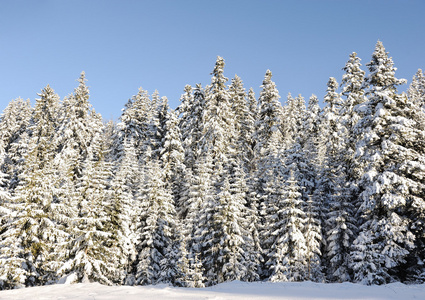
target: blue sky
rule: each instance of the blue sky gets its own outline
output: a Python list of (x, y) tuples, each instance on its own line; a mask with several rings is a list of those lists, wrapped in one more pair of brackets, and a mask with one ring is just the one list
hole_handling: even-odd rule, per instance
[(217, 55), (223, 56), (226, 62), (225, 75), (231, 79), (236, 73), (243, 79), (246, 89), (253, 87), (257, 96), (266, 70), (270, 68), (283, 101), (288, 93), (301, 94), (307, 99), (313, 92), (322, 100), (328, 78), (333, 75), (340, 82), (344, 65), (350, 53), (356, 51), (364, 64), (369, 61), (377, 40), (381, 40), (398, 68), (397, 77), (410, 80), (419, 67), (425, 70), (425, 1), (393, 0), (348, 1), (342, 0), (280, 1), (164, 0), (147, 1), (69, 0), (0, 0), (0, 110), (4, 109), (9, 101), (18, 97), (29, 98), (33, 104), (37, 93), (49, 83), (61, 98), (73, 92), (81, 71), (85, 71), (90, 89), (92, 106), (107, 120), (119, 118), (124, 103), (142, 87), (151, 94), (157, 89), (160, 95), (168, 97), (171, 107), (175, 108), (186, 84), (208, 84)]

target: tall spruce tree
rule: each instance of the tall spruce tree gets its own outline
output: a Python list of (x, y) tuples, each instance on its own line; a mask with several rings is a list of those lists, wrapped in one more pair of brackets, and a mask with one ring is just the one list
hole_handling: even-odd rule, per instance
[(418, 70), (414, 76), (410, 85), (407, 91), (408, 96), (410, 100), (415, 102), (422, 110), (425, 110), (425, 75), (420, 68)]
[(173, 201), (179, 216), (184, 215), (187, 210), (183, 195), (184, 193), (184, 180), (186, 168), (184, 164), (185, 152), (182, 143), (182, 139), (177, 117), (175, 110), (167, 112), (164, 131), (165, 131), (160, 152), (160, 156), (161, 164), (165, 174), (165, 181), (173, 196)]
[[(407, 173), (410, 178), (419, 183), (423, 181), (423, 173), (425, 170), (425, 160), (424, 156), (425, 142), (424, 133), (425, 125), (425, 77), (420, 68), (415, 75), (409, 88), (408, 93), (410, 110), (410, 118), (412, 130), (408, 136), (411, 138), (408, 145), (411, 147), (412, 155), (403, 167), (403, 171)], [(409, 206), (409, 211), (408, 216), (411, 223), (411, 230), (415, 237), (415, 249), (410, 253), (408, 261), (408, 267), (407, 280), (412, 281), (425, 282), (425, 270), (423, 262), (425, 261), (425, 229), (423, 225), (425, 220), (425, 198), (423, 190), (423, 185), (419, 185), (417, 190), (409, 190), (410, 195), (412, 200)]]
[(185, 85), (185, 92), (181, 97), (181, 103), (177, 109), (180, 115), (179, 122), (179, 126), (182, 136), (182, 144), (185, 151), (185, 163), (186, 167), (192, 169), (196, 161), (200, 154), (200, 144), (203, 128), (203, 121), (202, 117), (205, 104), (205, 92), (199, 83), (194, 89), (189, 85)]
[(396, 78), (392, 60), (388, 55), (382, 43), (378, 40), (371, 61), (367, 65), (370, 74), (365, 78), (366, 93), (368, 100), (365, 105), (364, 117), (357, 123), (357, 129), (361, 134), (361, 138), (357, 144), (356, 155), (359, 165), (361, 175), (359, 183), (361, 191), (360, 195), (362, 220), (360, 228), (360, 234), (355, 240), (352, 254), (354, 274), (354, 280), (370, 284), (381, 284), (397, 280), (402, 280), (405, 276), (403, 269), (405, 265), (407, 256), (414, 247), (414, 234), (410, 231), (407, 210), (410, 203), (418, 196), (416, 192), (422, 190), (423, 182), (416, 177), (421, 173), (407, 166), (415, 165), (422, 156), (418, 154), (417, 139), (418, 135), (412, 115), (412, 106), (405, 95), (397, 94), (397, 86), (406, 82)]
[[(64, 246), (66, 247), (61, 252), (60, 259), (65, 261), (65, 263), (58, 272), (62, 277), (62, 281), (71, 282), (99, 282), (103, 284), (108, 284), (121, 283), (125, 275), (118, 265), (119, 259), (117, 251), (113, 246), (111, 226), (111, 215), (107, 208), (110, 200), (109, 180), (111, 176), (111, 166), (105, 161), (105, 151), (101, 131), (94, 136), (88, 149), (88, 154), (86, 159), (83, 164), (82, 175), (81, 179), (76, 187), (78, 196), (77, 203), (77, 215), (70, 228), (71, 234), (70, 240)], [(93, 114), (98, 128), (103, 126), (99, 115)]]
[(361, 135), (357, 130), (356, 125), (363, 116), (363, 112), (364, 104), (366, 100), (364, 87), (363, 84), (365, 73), (361, 68), (360, 57), (359, 59), (354, 51), (349, 58), (343, 69), (345, 72), (342, 78), (341, 87), (341, 93), (344, 98), (340, 113), (340, 120), (346, 131), (343, 155), (343, 162), (345, 170), (347, 190), (346, 197), (349, 197), (352, 204), (356, 212), (357, 212), (359, 204), (358, 199), (359, 190), (357, 185), (360, 174), (357, 167), (357, 161), (355, 157), (356, 145)]
[[(120, 118), (120, 122), (118, 122), (117, 127), (119, 131), (116, 140), (116, 144), (122, 144), (125, 138), (128, 141), (133, 141), (138, 159), (140, 159), (144, 150), (143, 147), (148, 138), (147, 134), (150, 117), (150, 99), (147, 91), (139, 88), (139, 92), (135, 95), (127, 102)], [(121, 154), (118, 150), (114, 155), (115, 155), (118, 160)]]
[(108, 206), (110, 220), (107, 231), (112, 233), (112, 245), (117, 253), (119, 257), (119, 263), (128, 283), (132, 279), (132, 274), (131, 266), (136, 259), (137, 254), (135, 241), (137, 237), (136, 231), (138, 219), (141, 212), (138, 189), (140, 185), (141, 172), (133, 142), (125, 139), (123, 146), (123, 154), (121, 157), (121, 161), (117, 162), (118, 168), (114, 177), (111, 182), (111, 200)]
[[(255, 95), (252, 95), (253, 91), (251, 89), (251, 99), (247, 99), (247, 95), (243, 86), (241, 78), (236, 75), (229, 87), (229, 92), (231, 99), (231, 103), (235, 116), (235, 129), (238, 136), (238, 139), (236, 143), (236, 154), (242, 162), (246, 173), (250, 169), (253, 158), (253, 139), (255, 116), (253, 111), (251, 111), (251, 105), (256, 106)], [(255, 101), (254, 103), (249, 103), (248, 100), (251, 101)]]
[(318, 172), (322, 162), (322, 158), (320, 156), (321, 151), (319, 142), (321, 138), (320, 131), (320, 117), (321, 109), (319, 105), (319, 101), (316, 95), (312, 95), (309, 99), (304, 120), (302, 126), (305, 130), (303, 140), (303, 148), (306, 154), (308, 159), (314, 166), (317, 172)]
[(273, 191), (274, 205), (269, 206), (266, 221), (268, 225), (269, 237), (267, 243), (271, 246), (267, 256), (266, 266), (269, 268), (269, 281), (302, 281), (306, 279), (306, 274), (307, 270), (306, 261), (307, 249), (305, 237), (303, 233), (306, 220), (305, 212), (303, 210), (303, 205), (302, 196), (292, 170), (291, 173), (285, 185), (280, 185), (284, 178), (277, 176), (271, 176), (271, 181), (267, 186)]
[(353, 217), (354, 209), (352, 204), (349, 200), (346, 183), (345, 156), (344, 157), (347, 131), (341, 122), (341, 100), (340, 96), (337, 92), (338, 85), (334, 77), (328, 81), (328, 89), (325, 98), (326, 105), (324, 109), (321, 122), (325, 155), (322, 169), (318, 183), (318, 189), (322, 198), (321, 202), (323, 206), (324, 231), (326, 240), (325, 257), (327, 268), (327, 276), (330, 281), (350, 281), (349, 258), (349, 247), (354, 237), (354, 232), (355, 226)]
[(32, 114), (32, 108), (29, 100), (24, 101), (23, 99), (19, 98), (11, 101), (7, 106), (3, 112), (0, 123), (0, 140), (3, 146), (4, 152), (4, 158), (1, 165), (2, 171), (6, 173), (9, 177), (8, 183), (9, 183), (11, 191), (13, 192), (19, 182), (19, 174), (22, 172), (23, 158), (26, 153), (28, 141), (27, 128), (30, 122)]
[(141, 212), (139, 224), (139, 228), (137, 228), (137, 247), (138, 255), (134, 265), (134, 280), (133, 284), (145, 285), (163, 282), (172, 282), (174, 276), (173, 272), (175, 257), (178, 253), (174, 243), (177, 225), (176, 220), (176, 215), (171, 192), (166, 186), (164, 179), (164, 173), (160, 168), (160, 162), (156, 160), (145, 160), (146, 164), (144, 170), (141, 194)]
[[(212, 163), (211, 179), (212, 197), (204, 198), (201, 205), (200, 229), (195, 232), (196, 241), (200, 241), (202, 245), (199, 250), (204, 267), (207, 272), (208, 285), (234, 279), (240, 279), (245, 276), (246, 271), (242, 250), (246, 241), (243, 237), (244, 231), (243, 227), (244, 223), (242, 219), (245, 200), (245, 191), (229, 191), (230, 187), (226, 185), (241, 185), (240, 180), (244, 181), (245, 177), (235, 179), (236, 170), (242, 168), (235, 152), (237, 137), (235, 114), (232, 112), (231, 97), (225, 85), (227, 78), (223, 76), (224, 60), (218, 56), (212, 75), (211, 85), (207, 92), (203, 120), (203, 130), (202, 149), (205, 153), (205, 158)], [(229, 234), (235, 237), (236, 241), (228, 241)], [(222, 250), (223, 243), (230, 243)], [(223, 204), (227, 202), (229, 206)]]
[(6, 232), (8, 243), (3, 251), (13, 251), (13, 256), (22, 260), (20, 267), (15, 263), (15, 272), (21, 276), (20, 281), (24, 281), (27, 286), (39, 285), (51, 282), (56, 279), (56, 273), (59, 263), (56, 259), (57, 246), (66, 236), (64, 229), (58, 222), (67, 217), (66, 212), (67, 208), (58, 197), (55, 187), (57, 180), (56, 171), (53, 164), (56, 147), (54, 138), (58, 125), (59, 96), (48, 86), (39, 94), (30, 123), (27, 130), (30, 138), (27, 152), (23, 166), (23, 171), (19, 176), (19, 184), (15, 191), (14, 206), (18, 209), (10, 223)]
[[(270, 195), (273, 191), (267, 188), (267, 184), (271, 180), (270, 175), (274, 176), (277, 171), (282, 164), (282, 160), (278, 154), (280, 150), (280, 142), (282, 139), (282, 134), (279, 130), (281, 125), (281, 106), (279, 100), (280, 97), (275, 84), (271, 79), (272, 75), (271, 71), (267, 69), (263, 83), (258, 103), (259, 105), (257, 117), (255, 124), (255, 131), (254, 136), (256, 141), (254, 151), (256, 166), (255, 173), (252, 173), (249, 183), (249, 187), (250, 193), (249, 202), (252, 209), (258, 209), (261, 220), (258, 224), (257, 229), (260, 233), (261, 249), (269, 249), (269, 243), (267, 243), (268, 230), (266, 220), (268, 213), (266, 209), (269, 205), (269, 201), (272, 201)], [(269, 278), (269, 268), (262, 264), (259, 269), (260, 278)], [(260, 249), (258, 249), (264, 257), (259, 261), (266, 262), (268, 254)]]

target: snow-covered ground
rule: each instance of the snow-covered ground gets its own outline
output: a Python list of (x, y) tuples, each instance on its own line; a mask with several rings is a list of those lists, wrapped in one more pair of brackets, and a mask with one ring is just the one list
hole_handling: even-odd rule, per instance
[(212, 287), (200, 289), (177, 288), (164, 285), (131, 287), (127, 286), (104, 286), (96, 283), (67, 285), (68, 284), (60, 284), (49, 286), (20, 289), (18, 290), (0, 291), (0, 299), (27, 300), (65, 300), (70, 299), (77, 300), (129, 300), (152, 299), (156, 300), (177, 299), (253, 299), (370, 299), (391, 299), (398, 300), (417, 299), (421, 300), (425, 299), (425, 285), (406, 285), (397, 283), (381, 286), (367, 286), (349, 283), (335, 284), (319, 284), (310, 282), (294, 283), (254, 283), (232, 282), (222, 284)]

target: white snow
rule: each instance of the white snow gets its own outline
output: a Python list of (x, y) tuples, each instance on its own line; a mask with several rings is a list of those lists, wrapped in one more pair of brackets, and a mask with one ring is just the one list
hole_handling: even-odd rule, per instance
[(147, 286), (106, 286), (96, 283), (70, 284), (58, 284), (49, 286), (26, 288), (14, 290), (0, 291), (0, 300), (25, 300), (29, 299), (36, 300), (65, 300), (69, 299), (90, 300), (123, 300), (158, 299), (162, 300), (171, 299), (183, 299), (188, 300), (197, 299), (292, 299), (368, 299), (391, 300), (425, 299), (425, 284), (419, 285), (407, 285), (396, 283), (380, 286), (368, 286), (350, 283), (323, 284), (308, 282), (282, 282), (278, 283), (264, 282), (248, 283), (237, 281), (220, 284), (212, 287), (200, 289), (190, 288), (176, 288), (164, 284)]

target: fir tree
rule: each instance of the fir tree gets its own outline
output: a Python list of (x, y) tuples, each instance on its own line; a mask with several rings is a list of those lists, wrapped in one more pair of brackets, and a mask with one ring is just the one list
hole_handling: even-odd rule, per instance
[[(150, 101), (148, 92), (139, 87), (138, 93), (131, 98), (127, 103), (120, 118), (120, 122), (116, 125), (119, 131), (119, 134), (116, 139), (116, 144), (122, 144), (125, 138), (128, 141), (133, 141), (138, 159), (142, 158), (143, 146), (147, 139), (148, 126), (150, 118)], [(115, 153), (116, 159), (121, 155), (120, 152)]]
[(298, 139), (300, 134), (303, 134), (301, 128), (303, 124), (302, 124), (305, 118), (306, 110), (304, 98), (300, 94), (295, 98), (289, 93), (287, 97), (287, 104), (283, 109), (282, 118), (286, 121), (282, 125), (283, 143), (284, 149), (288, 149), (296, 142), (301, 140)]
[(410, 100), (412, 101), (423, 110), (425, 110), (425, 75), (422, 71), (421, 69), (418, 69), (417, 73), (415, 74), (409, 87), (407, 93)]
[(3, 251), (14, 251), (13, 256), (22, 260), (19, 268), (15, 261), (14, 266), (22, 270), (14, 270), (20, 277), (19, 282), (24, 281), (27, 286), (39, 285), (54, 281), (57, 269), (60, 265), (54, 254), (57, 249), (57, 245), (62, 242), (66, 235), (64, 228), (57, 225), (60, 221), (67, 218), (67, 209), (57, 197), (55, 188), (57, 180), (53, 163), (56, 148), (53, 138), (58, 125), (59, 98), (48, 85), (39, 95), (28, 129), (29, 141), (22, 172), (19, 177), (19, 185), (16, 189), (16, 193), (13, 205), (17, 208), (13, 219), (11, 219), (7, 230), (5, 234), (9, 243)]
[(202, 116), (205, 105), (205, 93), (200, 84), (198, 84), (195, 89), (188, 85), (185, 88), (185, 94), (182, 95), (181, 99), (181, 103), (177, 110), (181, 116), (179, 119), (179, 126), (182, 136), (182, 144), (185, 151), (185, 163), (186, 167), (192, 169), (196, 161), (200, 154), (200, 141), (202, 136), (203, 126), (203, 121)]
[(355, 226), (353, 216), (354, 210), (353, 206), (349, 201), (346, 180), (345, 159), (344, 154), (346, 137), (347, 133), (346, 128), (342, 126), (340, 113), (341, 111), (341, 99), (337, 91), (338, 84), (334, 78), (330, 78), (328, 85), (328, 89), (325, 98), (326, 105), (324, 109), (321, 122), (325, 155), (322, 169), (318, 183), (318, 191), (322, 198), (321, 202), (323, 206), (322, 212), (324, 220), (324, 231), (326, 239), (325, 258), (327, 266), (327, 275), (329, 280), (349, 281), (350, 277), (349, 262), (348, 258), (349, 248), (354, 237), (354, 231)]
[(249, 171), (251, 168), (250, 164), (252, 163), (253, 157), (253, 140), (255, 116), (255, 112), (251, 111), (251, 109), (255, 109), (256, 103), (255, 96), (252, 89), (250, 91), (250, 95), (249, 104), (247, 97), (242, 81), (236, 74), (234, 79), (232, 79), (232, 83), (229, 87), (229, 92), (232, 103), (232, 109), (235, 115), (235, 129), (238, 136), (238, 140), (236, 143), (236, 149), (237, 155), (243, 164), (245, 171)]
[(307, 269), (306, 264), (306, 259), (307, 249), (305, 237), (303, 233), (306, 217), (303, 208), (302, 196), (299, 192), (299, 187), (292, 171), (284, 187), (279, 185), (282, 181), (282, 177), (274, 176), (275, 179), (268, 186), (273, 192), (273, 205), (269, 205), (266, 220), (268, 226), (267, 230), (269, 233), (266, 242), (271, 247), (267, 257), (266, 265), (270, 271), (269, 281), (302, 281), (306, 279), (306, 273)]
[[(414, 147), (416, 138), (414, 131), (415, 123), (411, 121), (412, 108), (406, 97), (397, 93), (397, 86), (406, 82), (395, 77), (395, 69), (392, 61), (382, 44), (378, 40), (371, 62), (367, 64), (370, 74), (365, 78), (366, 92), (368, 99), (364, 116), (357, 124), (358, 131), (362, 129), (360, 141), (357, 143), (356, 158), (359, 162), (361, 172), (360, 185), (361, 190), (360, 197), (361, 204), (360, 209), (363, 221), (360, 227), (361, 233), (354, 243), (355, 247), (352, 253), (355, 281), (359, 281), (369, 284), (381, 284), (404, 278), (402, 269), (411, 250), (414, 246), (414, 236), (410, 230), (407, 215), (407, 208), (415, 194), (415, 190), (421, 189), (422, 183), (412, 175), (417, 173), (406, 167), (413, 164), (417, 164), (417, 155)], [(362, 258), (361, 250), (370, 257), (369, 262)], [(366, 277), (364, 271), (373, 268)]]
[(137, 258), (134, 264), (134, 272), (135, 276), (134, 283), (142, 285), (153, 284), (161, 282), (171, 282), (174, 276), (172, 262), (175, 261), (174, 257), (178, 254), (173, 246), (175, 245), (176, 214), (171, 193), (165, 186), (163, 171), (159, 167), (159, 162), (154, 160), (147, 161), (144, 173), (144, 180), (141, 193), (141, 212), (139, 226), (137, 230), (138, 240), (137, 248), (138, 254)]
[[(118, 267), (119, 259), (118, 254), (113, 247), (112, 234), (110, 227), (111, 217), (107, 209), (109, 201), (110, 195), (108, 180), (111, 176), (111, 167), (105, 160), (105, 151), (100, 132), (94, 136), (88, 149), (88, 155), (83, 165), (82, 175), (81, 180), (77, 186), (78, 197), (77, 202), (78, 213), (70, 229), (71, 233), (71, 238), (65, 245), (60, 258), (66, 261), (58, 272), (62, 279), (68, 282), (98, 282), (104, 284), (120, 283), (123, 279), (123, 271)], [(96, 126), (102, 126), (99, 122)]]
[(18, 99), (11, 101), (7, 106), (3, 112), (0, 123), (0, 139), (4, 149), (4, 158), (2, 162), (1, 168), (9, 177), (8, 183), (12, 192), (15, 189), (19, 182), (19, 175), (22, 171), (23, 159), (26, 153), (28, 140), (28, 136), (26, 131), (29, 125), (32, 114), (32, 108), (28, 99), (25, 101), (19, 97)]
[(229, 281), (238, 280), (245, 278), (247, 272), (244, 254), (246, 240), (245, 239), (246, 233), (243, 227), (243, 222), (242, 217), (244, 213), (244, 195), (243, 190), (235, 189), (237, 182), (233, 183), (233, 189), (226, 176), (222, 184), (222, 188), (218, 196), (218, 203), (217, 212), (214, 217), (214, 227), (216, 231), (216, 241), (212, 252), (217, 252), (216, 271), (217, 271), (218, 283)]
[(204, 271), (205, 285), (209, 286), (217, 283), (218, 281), (215, 265), (217, 257), (213, 249), (215, 241), (215, 233), (214, 218), (218, 204), (216, 201), (215, 192), (212, 182), (212, 178), (213, 170), (211, 157), (206, 154), (199, 159), (196, 164), (193, 178), (192, 187), (189, 191), (189, 209), (187, 219), (189, 225), (188, 232), (191, 232), (192, 239), (189, 247), (192, 258), (198, 258), (202, 265)]
[(185, 169), (184, 161), (185, 155), (182, 143), (180, 130), (178, 126), (178, 120), (175, 111), (167, 111), (167, 114), (165, 118), (164, 131), (165, 131), (160, 152), (161, 164), (165, 174), (165, 181), (172, 194), (174, 203), (180, 216), (184, 216), (187, 210), (186, 203), (182, 202), (183, 190), (183, 180), (186, 168)]
[(305, 131), (303, 140), (303, 148), (309, 160), (317, 169), (321, 167), (322, 159), (320, 156), (321, 151), (319, 142), (321, 138), (320, 121), (320, 115), (321, 111), (318, 98), (313, 94), (309, 99), (309, 100), (304, 121), (302, 126)]
[(235, 123), (235, 117), (231, 107), (230, 96), (225, 84), (229, 78), (224, 77), (224, 59), (218, 56), (214, 69), (212, 73), (211, 86), (206, 94), (205, 104), (205, 108), (203, 112), (203, 134), (201, 142), (201, 147), (202, 151), (207, 151), (211, 153), (212, 161), (214, 170), (218, 170), (223, 167), (223, 163), (226, 162), (229, 157), (229, 151), (232, 151), (231, 148), (230, 142), (236, 138)]
[(112, 233), (112, 245), (117, 253), (122, 271), (125, 273), (127, 278), (131, 278), (131, 265), (136, 259), (137, 252), (135, 247), (136, 233), (136, 226), (141, 210), (138, 191), (140, 184), (141, 171), (139, 167), (136, 151), (134, 147), (134, 142), (128, 142), (125, 138), (123, 147), (124, 147), (122, 159), (119, 163), (117, 172), (111, 182), (112, 196), (109, 205), (110, 222), (108, 225), (108, 232)]
[(257, 158), (263, 155), (262, 151), (267, 151), (271, 137), (279, 128), (281, 126), (280, 111), (281, 106), (279, 100), (280, 97), (277, 89), (275, 83), (271, 80), (272, 74), (270, 70), (267, 70), (263, 83), (259, 99), (259, 107), (257, 119), (255, 126), (256, 152)]

